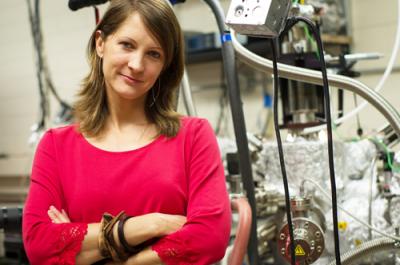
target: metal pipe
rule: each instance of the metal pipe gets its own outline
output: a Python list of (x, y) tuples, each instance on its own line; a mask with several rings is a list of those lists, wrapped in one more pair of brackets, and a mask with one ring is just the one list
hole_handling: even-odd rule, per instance
[(243, 186), (250, 205), (252, 209), (252, 223), (249, 243), (248, 246), (248, 253), (250, 264), (255, 265), (260, 264), (258, 253), (257, 226), (256, 205), (253, 176), (246, 133), (247, 132), (244, 117), (237, 73), (235, 53), (232, 43), (230, 40), (230, 34), (225, 34), (225, 15), (219, 0), (204, 0), (212, 10), (217, 21), (218, 27), (221, 37), (222, 47), (221, 45), (223, 63), (226, 79), (227, 77), (228, 92), (236, 142), (240, 163), (239, 163)]
[[(347, 54), (343, 56), (346, 63), (350, 63), (355, 62), (362, 60), (370, 60), (379, 59), (383, 57), (383, 54), (379, 53), (357, 53), (353, 54)], [(341, 59), (339, 56), (337, 56), (333, 57), (329, 55), (324, 55), (326, 63), (339, 63)]]
[[(328, 74), (329, 85), (348, 90), (357, 94), (365, 99), (373, 105), (389, 122), (389, 123), (400, 137), (400, 115), (392, 105), (379, 94), (364, 84), (354, 79), (343, 76), (331, 74)], [(320, 85), (324, 84), (323, 83), (321, 72), (288, 65), (279, 63), (278, 65), (279, 71), (279, 76), (285, 78), (298, 81)], [(232, 42), (240, 60), (260, 71), (272, 74), (273, 72), (273, 68), (272, 61), (257, 55), (249, 51), (238, 42), (235, 36), (235, 32), (231, 29), (232, 35)]]
[(188, 75), (186, 69), (185, 69), (183, 77), (181, 83), (180, 89), (181, 89), (184, 105), (187, 111), (187, 114), (190, 116), (197, 116), (197, 112), (195, 108), (193, 100), (189, 82)]

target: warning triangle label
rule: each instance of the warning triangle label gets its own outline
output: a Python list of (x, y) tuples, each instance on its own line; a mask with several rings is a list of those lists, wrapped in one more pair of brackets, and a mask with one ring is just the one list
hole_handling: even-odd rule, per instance
[(298, 244), (295, 249), (295, 255), (298, 256), (305, 256), (305, 254), (306, 254), (304, 250), (301, 246), (301, 245)]

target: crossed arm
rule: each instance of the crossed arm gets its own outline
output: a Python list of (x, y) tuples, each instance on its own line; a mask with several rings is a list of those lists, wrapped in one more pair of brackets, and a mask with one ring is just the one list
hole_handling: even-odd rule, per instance
[[(174, 232), (180, 229), (186, 221), (185, 216), (164, 214), (158, 213), (153, 213), (131, 218), (125, 223), (124, 231), (127, 241), (130, 245), (137, 245), (149, 239), (164, 236)], [(81, 250), (76, 257), (76, 264), (91, 264), (102, 259), (98, 246), (98, 237), (100, 229), (100, 223), (88, 224), (88, 231), (83, 241)], [(162, 263), (156, 252), (153, 251), (149, 248), (146, 249), (131, 257), (126, 262), (112, 262), (107, 265), (134, 265), (138, 264), (143, 265), (157, 265)], [(59, 224), (71, 222), (67, 214), (64, 210), (60, 211), (53, 206), (51, 206), (48, 211), (48, 215), (54, 224)], [(114, 236), (118, 246), (119, 244), (117, 233), (117, 224), (114, 227)]]

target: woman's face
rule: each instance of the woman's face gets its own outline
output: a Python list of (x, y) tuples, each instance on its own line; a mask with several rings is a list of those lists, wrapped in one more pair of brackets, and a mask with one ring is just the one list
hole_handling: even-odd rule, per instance
[(165, 55), (160, 45), (143, 23), (139, 13), (132, 13), (114, 33), (103, 39), (99, 30), (96, 34), (96, 49), (98, 56), (103, 57), (103, 70), (108, 98), (118, 97), (144, 103), (146, 98), (146, 94), (155, 83), (163, 68), (165, 60)]

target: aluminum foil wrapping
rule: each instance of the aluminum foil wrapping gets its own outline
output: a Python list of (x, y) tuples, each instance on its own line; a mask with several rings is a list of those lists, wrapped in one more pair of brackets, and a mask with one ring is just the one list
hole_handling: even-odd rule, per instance
[(400, 227), (400, 197), (394, 197), (391, 201), (391, 211), (389, 212), (390, 216), (390, 220), (394, 227)]
[[(345, 213), (339, 210), (338, 214), (340, 246), (341, 253), (345, 253), (370, 240), (370, 239), (380, 238), (383, 236), (373, 231), (371, 231), (371, 238), (369, 228), (361, 224)], [(390, 234), (394, 234), (394, 228), (390, 226), (385, 217), (385, 213), (387, 209), (387, 202), (382, 198), (378, 198), (372, 202), (372, 216), (371, 225), (379, 230)], [(349, 199), (341, 203), (344, 208), (360, 219), (368, 223), (369, 216), (368, 211), (368, 200), (364, 197), (356, 197), (355, 194), (354, 198)], [(333, 260), (334, 253), (332, 213), (330, 211), (325, 214), (327, 227), (326, 236), (326, 251), (330, 254)], [(388, 255), (389, 254), (385, 252), (374, 254), (374, 262), (382, 261), (382, 263), (377, 264), (390, 264), (384, 262)], [(360, 207), (362, 205), (365, 207)]]
[[(283, 146), (286, 170), (288, 178), (289, 186), (295, 193), (290, 195), (296, 195), (302, 182), (306, 177), (315, 181), (324, 187), (330, 187), (328, 156), (327, 145), (326, 141), (314, 140), (306, 140), (302, 138), (296, 138), (295, 142), (284, 142)], [(268, 142), (264, 144), (263, 152), (261, 152), (260, 159), (257, 164), (260, 169), (266, 173), (266, 183), (282, 184), (282, 177), (277, 146), (276, 142)], [(337, 188), (341, 187), (342, 180), (344, 173), (344, 144), (341, 142), (334, 142), (334, 159)]]
[(370, 172), (367, 172), (372, 160), (377, 156), (377, 151), (375, 145), (371, 141), (367, 140), (363, 140), (361, 141), (353, 142), (349, 142), (345, 143), (345, 171), (347, 179), (360, 179), (364, 177), (364, 175), (370, 175)]
[[(391, 215), (395, 214), (394, 210), (400, 207), (396, 202), (392, 203), (392, 209), (389, 208), (388, 201), (379, 195), (378, 188), (376, 184), (377, 174), (376, 165), (373, 159), (377, 157), (377, 151), (374, 144), (366, 140), (349, 143), (345, 143), (345, 172), (344, 187), (338, 195), (338, 203), (351, 214), (368, 223), (379, 230), (390, 234), (394, 234), (394, 228), (390, 223)], [(382, 237), (381, 235), (372, 231), (365, 225), (361, 224), (350, 216), (339, 209), (338, 212), (339, 232), (341, 252), (344, 253), (371, 239)], [(327, 228), (326, 235), (326, 249), (333, 259), (334, 249), (332, 231), (333, 230), (332, 213), (330, 209), (325, 215)], [(374, 254), (374, 261), (385, 261), (387, 258), (387, 253)], [(388, 264), (384, 262), (381, 264)]]
[[(285, 160), (285, 164), (290, 188), (297, 189), (305, 178), (309, 178), (317, 182), (324, 187), (330, 189), (330, 180), (328, 158), (327, 143), (323, 140), (307, 140), (303, 138), (297, 138), (292, 142), (284, 142), (283, 145)], [(374, 144), (367, 140), (346, 143), (334, 141), (334, 159), (337, 190), (343, 189), (343, 183), (351, 179), (360, 179), (369, 174), (368, 170), (373, 159), (378, 154)], [(267, 177), (266, 182), (270, 185), (271, 183), (278, 184), (282, 183), (281, 171), (278, 154), (277, 145), (275, 142), (266, 142), (260, 155), (260, 159), (257, 163), (257, 166), (260, 171), (265, 172)]]
[[(364, 140), (356, 142), (334, 142), (334, 156), (338, 201), (345, 209), (364, 221), (369, 222), (369, 203), (372, 197), (371, 221), (372, 225), (380, 230), (390, 234), (394, 234), (394, 228), (400, 226), (400, 196), (393, 197), (390, 202), (379, 195), (376, 183), (376, 168), (373, 161), (378, 155), (374, 144), (368, 140)], [(305, 178), (315, 180), (330, 194), (330, 186), (327, 143), (323, 140), (308, 140), (301, 138), (297, 138), (292, 142), (284, 142), (283, 145), (290, 192), (292, 196), (298, 194), (300, 186)], [(280, 198), (279, 194), (283, 194), (281, 171), (276, 142), (266, 142), (258, 156), (258, 161), (253, 164), (253, 169), (263, 173), (265, 177), (263, 183), (259, 183), (263, 188), (263, 193), (259, 196), (263, 201), (258, 203), (267, 206), (258, 208), (257, 215), (262, 217), (267, 211), (269, 215), (283, 202), (269, 199), (274, 194), (273, 198)], [(369, 240), (371, 235), (373, 239), (382, 236), (372, 232), (365, 226), (359, 223), (345, 213), (339, 210), (338, 214), (341, 250), (344, 253)], [(325, 214), (326, 222), (325, 240), (326, 248), (323, 256), (315, 264), (322, 265), (333, 259), (334, 249), (332, 215), (331, 208), (327, 206)], [(236, 152), (236, 146), (234, 140), (224, 139), (218, 139), (223, 157), (228, 152)], [(391, 180), (390, 187), (393, 195), (400, 195), (400, 172), (395, 171)], [(400, 152), (394, 158), (394, 166), (400, 169)], [(374, 260), (387, 260), (387, 255), (376, 254)], [(316, 199), (322, 196), (318, 189), (314, 194)], [(306, 188), (315, 188), (312, 183), (307, 182)]]
[[(392, 194), (397, 195), (395, 196), (400, 196), (400, 151), (395, 153), (393, 164), (394, 169), (393, 172), (394, 173), (393, 176), (391, 183), (391, 190)], [(399, 225), (400, 227), (400, 222)]]
[(400, 167), (400, 152), (396, 152), (394, 162), (393, 164), (395, 168), (395, 172), (391, 181), (391, 191), (393, 195), (395, 195), (391, 201), (390, 222), (396, 227), (400, 227), (400, 172), (398, 172)]

